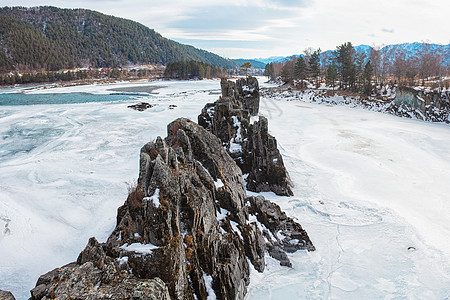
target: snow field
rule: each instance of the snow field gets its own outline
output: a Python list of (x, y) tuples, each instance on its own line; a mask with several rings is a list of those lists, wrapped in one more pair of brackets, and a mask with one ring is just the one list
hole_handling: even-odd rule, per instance
[(295, 185), (293, 197), (279, 197), (271, 193), (265, 193), (266, 198), (275, 201), (292, 217), (296, 218), (307, 231), (317, 250), (313, 252), (299, 252), (289, 255), (294, 269), (280, 268), (277, 262), (268, 258), (267, 272), (260, 274), (252, 269), (252, 278), (247, 299), (447, 299), (450, 290), (449, 241), (450, 225), (447, 221), (450, 211), (449, 201), (450, 189), (450, 126), (441, 124), (434, 124), (401, 118), (360, 109), (337, 106), (332, 107), (295, 101), (262, 99), (261, 113), (269, 118), (269, 131), (276, 137), (286, 166)]

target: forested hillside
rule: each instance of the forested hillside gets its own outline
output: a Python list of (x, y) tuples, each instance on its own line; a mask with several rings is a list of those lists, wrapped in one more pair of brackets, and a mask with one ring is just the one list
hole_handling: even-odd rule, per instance
[(126, 19), (105, 15), (98, 12), (82, 9), (63, 9), (47, 6), (30, 8), (16, 7), (6, 7), (0, 8), (0, 72), (16, 70), (24, 71), (37, 70), (57, 70), (62, 68), (85, 67), (116, 67), (128, 64), (148, 63), (165, 65), (169, 62), (195, 60), (218, 66), (230, 68), (235, 66), (234, 62), (223, 58), (215, 54), (186, 45), (181, 44), (165, 38), (153, 30), (139, 23)]
[(237, 66), (241, 66), (243, 64), (247, 62), (250, 62), (253, 68), (264, 69), (266, 65), (266, 63), (251, 59), (232, 59), (233, 62), (236, 63)]

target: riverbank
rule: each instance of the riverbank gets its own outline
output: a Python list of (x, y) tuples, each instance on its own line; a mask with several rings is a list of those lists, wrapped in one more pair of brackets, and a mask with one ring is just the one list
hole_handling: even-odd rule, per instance
[(287, 85), (283, 85), (278, 87), (260, 90), (262, 95), (273, 100), (280, 100), (297, 101), (330, 105), (357, 107), (373, 111), (392, 114), (401, 117), (421, 120), (431, 122), (441, 122), (450, 124), (450, 91), (444, 91), (442, 95), (441, 100), (437, 100), (436, 95), (429, 96), (424, 94), (424, 91), (416, 91), (412, 89), (402, 89), (395, 88), (387, 90), (384, 97), (373, 97), (343, 90), (319, 89), (307, 88), (309, 89), (297, 89)]

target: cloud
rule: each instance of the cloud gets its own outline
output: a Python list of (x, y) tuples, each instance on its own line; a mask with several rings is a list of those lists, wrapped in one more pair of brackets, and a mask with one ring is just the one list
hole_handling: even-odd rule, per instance
[(280, 4), (281, 6), (288, 7), (305, 7), (311, 4), (311, 1), (299, 0), (273, 0), (269, 2)]
[[(259, 6), (241, 5), (230, 5), (216, 4), (205, 7), (194, 7), (183, 11), (183, 17), (178, 19), (168, 20), (165, 24), (167, 36), (178, 41), (189, 44), (212, 51), (218, 50), (223, 55), (234, 57), (242, 56), (249, 53), (249, 49), (269, 49), (283, 41), (279, 38), (287, 34), (292, 37), (291, 28), (296, 28), (298, 23), (297, 19), (301, 16), (301, 8), (296, 7), (288, 10), (283, 6), (266, 6), (261, 2)], [(304, 3), (301, 1), (281, 1), (286, 6), (287, 2)], [(232, 52), (240, 48), (243, 50), (233, 55)]]
[(224, 5), (209, 5), (211, 6), (187, 10), (183, 12), (185, 18), (166, 23), (168, 27), (181, 29), (190, 32), (195, 31), (226, 31), (236, 29), (245, 31), (252, 30), (257, 30), (268, 22), (275, 21), (283, 22), (282, 19), (288, 19), (297, 13), (295, 10), (289, 11), (282, 9), (272, 9), (265, 7), (236, 6)]
[(231, 48), (239, 48), (237, 47), (251, 48), (256, 49), (254, 48), (267, 47), (270, 43), (270, 41), (258, 41), (236, 40), (203, 40), (183, 39), (179, 39), (182, 43), (193, 42), (204, 46), (208, 45), (212, 45), (212, 47), (219, 48), (224, 48), (222, 47)]
[[(154, 29), (165, 37), (169, 38), (229, 57), (254, 57), (287, 56), (300, 53), (309, 46), (325, 50), (332, 49), (345, 42), (350, 41), (355, 45), (363, 44), (376, 45), (409, 42), (420, 40), (429, 40), (435, 43), (449, 43), (450, 29), (447, 23), (450, 0), (435, 0), (426, 2), (422, 0), (289, 0), (166, 0), (162, 1), (130, 0), (1, 0), (1, 6), (28, 6), (51, 5), (69, 8), (83, 8), (92, 9), (107, 14), (134, 20)], [(420, 16), (420, 23), (416, 16)]]
[(392, 28), (390, 29), (382, 28), (381, 31), (387, 33), (394, 33), (394, 29)]

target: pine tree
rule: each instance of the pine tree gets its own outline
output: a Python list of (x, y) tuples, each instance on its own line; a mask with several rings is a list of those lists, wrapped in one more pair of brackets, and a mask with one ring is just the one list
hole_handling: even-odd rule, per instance
[(327, 85), (332, 86), (334, 91), (334, 89), (335, 83), (338, 78), (338, 68), (334, 60), (333, 59), (329, 65), (328, 64), (326, 76), (326, 81)]
[(195, 61), (181, 61), (177, 62), (171, 62), (167, 64), (164, 74), (164, 76), (168, 78), (179, 79), (191, 79), (198, 78), (196, 79), (209, 78), (220, 77), (224, 75), (224, 71), (221, 67), (215, 66), (201, 62)]
[(265, 69), (263, 75), (268, 77), (271, 80), (275, 80), (275, 75), (273, 67), (273, 64), (271, 63), (267, 64), (266, 63)]
[(334, 53), (336, 61), (337, 68), (341, 83), (341, 88), (348, 88), (346, 87), (354, 88), (356, 79), (356, 70), (354, 62), (354, 55), (355, 51), (350, 41), (337, 47)]
[(321, 51), (320, 48), (319, 48), (312, 53), (309, 60), (309, 66), (311, 78), (315, 81), (317, 86), (319, 85), (320, 69), (320, 55)]
[(372, 91), (372, 84), (371, 82), (373, 73), (373, 69), (370, 59), (365, 65), (363, 73), (364, 87), (364, 93), (368, 95), (370, 95)]
[(304, 81), (307, 77), (308, 73), (308, 68), (303, 56), (299, 56), (295, 64), (294, 73), (294, 78), (298, 80), (300, 80), (300, 85), (303, 89)]
[(248, 71), (252, 66), (250, 62), (246, 62), (240, 66), (242, 72), (243, 71), (247, 77), (248, 75)]

